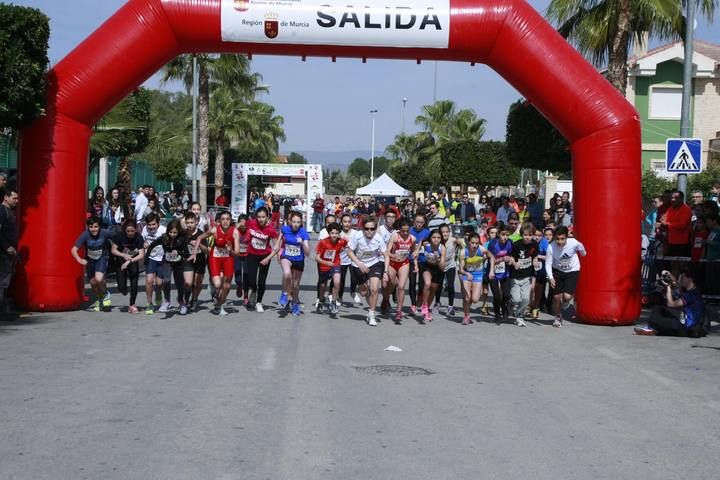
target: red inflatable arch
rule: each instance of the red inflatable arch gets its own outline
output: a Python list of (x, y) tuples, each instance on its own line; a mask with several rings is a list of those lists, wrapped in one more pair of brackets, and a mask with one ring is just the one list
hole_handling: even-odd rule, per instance
[[(91, 126), (126, 95), (178, 54), (192, 52), (231, 52), (278, 55), (460, 61), (486, 63), (529, 99), (562, 133), (572, 144), (576, 233), (588, 248), (578, 290), (578, 317), (593, 324), (615, 325), (632, 323), (639, 315), (640, 169), (640, 129), (636, 111), (524, 0), (374, 0), (361, 2), (373, 8), (341, 16), (350, 0), (305, 0), (304, 15), (313, 15), (312, 25), (302, 25), (302, 19), (286, 18), (281, 7), (274, 11), (248, 0), (131, 0), (50, 71), (47, 115), (22, 133), (20, 182), (21, 262), (16, 278), (15, 295), (20, 304), (32, 310), (66, 310), (79, 308), (83, 299), (83, 269), (70, 257), (70, 247), (84, 227), (84, 213), (87, 207), (87, 162)], [(226, 36), (223, 16), (228, 10), (263, 15), (258, 38), (238, 39)], [(312, 35), (289, 38), (288, 25), (313, 29)], [(414, 22), (410, 37), (394, 30)], [(333, 17), (332, 8), (320, 4), (334, 4), (342, 11)], [(405, 3), (412, 7), (408, 10), (397, 10)]]

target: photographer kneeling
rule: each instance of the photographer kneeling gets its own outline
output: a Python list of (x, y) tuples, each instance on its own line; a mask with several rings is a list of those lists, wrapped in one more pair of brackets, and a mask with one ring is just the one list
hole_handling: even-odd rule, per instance
[[(659, 335), (698, 338), (706, 335), (704, 312), (704, 306), (700, 292), (696, 287), (694, 273), (690, 272), (682, 272), (676, 280), (669, 271), (663, 271), (659, 281), (664, 289), (664, 304), (653, 307), (647, 327), (639, 327), (634, 329), (637, 335)], [(673, 289), (678, 285), (677, 298), (673, 297)]]

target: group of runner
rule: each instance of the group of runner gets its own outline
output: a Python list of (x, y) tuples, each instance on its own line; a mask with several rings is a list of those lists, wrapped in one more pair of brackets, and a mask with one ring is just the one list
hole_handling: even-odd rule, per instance
[(205, 273), (209, 270), (214, 312), (223, 316), (233, 280), (237, 283), (236, 293), (246, 307), (262, 314), (267, 277), (272, 260), (276, 257), (282, 270), (282, 290), (277, 302), (281, 309), (289, 309), (294, 316), (302, 313), (299, 292), (306, 260), (316, 262), (318, 273), (316, 309), (322, 313), (337, 314), (341, 306), (349, 271), (351, 296), (355, 304), (367, 301), (367, 325), (376, 326), (378, 311), (401, 325), (406, 313), (406, 288), (409, 295), (409, 313), (421, 324), (429, 323), (440, 310), (443, 284), (448, 295), (447, 314), (454, 317), (455, 281), (459, 279), (463, 300), (463, 325), (471, 324), (471, 307), (479, 303), (481, 315), (489, 315), (488, 296), (492, 292), (493, 313), (497, 324), (511, 318), (517, 326), (525, 327), (524, 317), (537, 318), (549, 283), (553, 304), (554, 326), (561, 327), (563, 306), (572, 300), (580, 269), (579, 255), (585, 255), (585, 248), (562, 226), (538, 230), (530, 222), (492, 225), (478, 233), (473, 227), (443, 224), (430, 230), (424, 215), (398, 219), (396, 209), (386, 209), (381, 223), (370, 215), (355, 230), (351, 214), (327, 215), (313, 253), (301, 212), (292, 211), (278, 232), (266, 207), (257, 208), (251, 218), (242, 215), (234, 221), (228, 211), (218, 214), (212, 226), (201, 213), (200, 205), (195, 202), (183, 216), (162, 227), (158, 215), (149, 215), (141, 231), (134, 219), (126, 220), (118, 231), (102, 229), (100, 219), (94, 216), (87, 219), (87, 229), (79, 237), (71, 253), (86, 269), (95, 298), (92, 308), (97, 311), (112, 306), (104, 279), (110, 262), (115, 261), (118, 289), (124, 295), (130, 294), (128, 312), (139, 313), (136, 303), (141, 262), (145, 264), (147, 305), (144, 313), (167, 312), (171, 307), (171, 281), (175, 284), (180, 315), (197, 309)]

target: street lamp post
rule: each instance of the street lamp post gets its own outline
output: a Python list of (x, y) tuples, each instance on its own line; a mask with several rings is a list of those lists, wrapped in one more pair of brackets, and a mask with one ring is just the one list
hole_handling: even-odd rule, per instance
[(372, 128), (371, 151), (371, 177), (370, 181), (372, 182), (374, 179), (374, 160), (375, 138), (375, 114), (379, 111), (376, 109), (370, 110), (372, 118)]
[(198, 108), (199, 72), (197, 55), (193, 55), (193, 74), (192, 97), (192, 173), (191, 177), (192, 193), (192, 197), (193, 201), (199, 201), (197, 172), (199, 151), (198, 153)]
[(405, 132), (405, 109), (408, 98), (403, 97), (402, 101), (403, 105), (402, 116), (402, 133), (404, 136)]

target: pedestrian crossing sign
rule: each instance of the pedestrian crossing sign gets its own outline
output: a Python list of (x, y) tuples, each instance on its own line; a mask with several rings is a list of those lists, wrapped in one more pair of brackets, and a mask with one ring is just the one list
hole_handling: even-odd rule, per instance
[(668, 173), (697, 173), (701, 171), (702, 149), (702, 140), (694, 138), (671, 138), (666, 140), (666, 167)]

